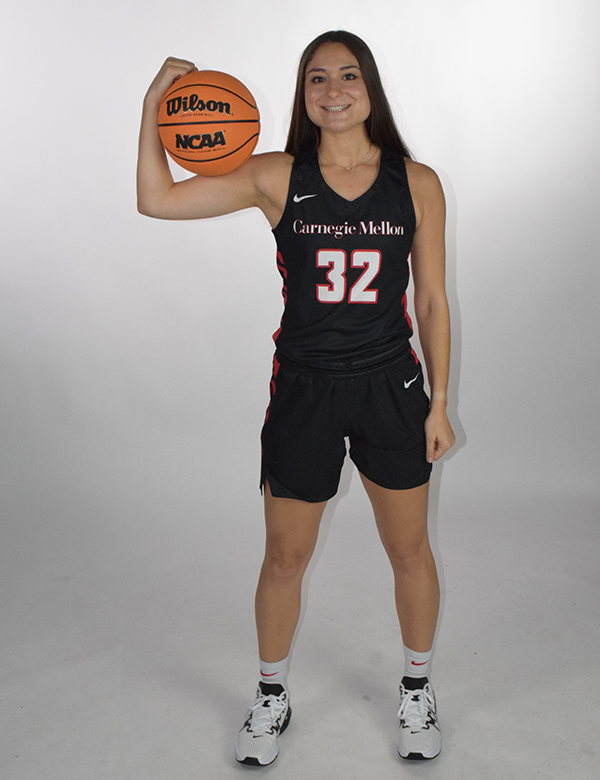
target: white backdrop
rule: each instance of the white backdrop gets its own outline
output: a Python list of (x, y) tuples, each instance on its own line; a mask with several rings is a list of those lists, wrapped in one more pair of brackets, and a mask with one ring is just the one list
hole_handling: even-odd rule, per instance
[[(454, 339), (449, 408), (458, 444), (434, 475), (432, 535), (448, 601), (443, 618), (451, 629), (438, 661), (447, 699), (462, 707), (455, 729), (475, 763), (446, 767), (448, 777), (498, 777), (482, 773), (490, 751), (505, 745), (462, 697), (458, 687), (480, 675), (479, 695), (501, 698), (505, 661), (529, 676), (528, 662), (512, 656), (514, 631), (540, 671), (535, 707), (555, 725), (561, 693), (547, 681), (566, 656), (569, 624), (583, 658), (597, 657), (590, 630), (597, 625), (599, 306), (599, 7), (595, 0), (345, 0), (191, 2), (33, 0), (4, 13), (2, 31), (0, 361), (2, 563), (4, 691), (10, 749), (2, 750), (10, 777), (163, 777), (177, 766), (181, 777), (195, 777), (198, 727), (231, 760), (229, 743), (256, 670), (251, 598), (262, 548), (258, 437), (268, 398), (272, 341), (282, 311), (273, 237), (260, 212), (247, 212), (200, 223), (166, 223), (145, 218), (135, 211), (136, 137), (144, 92), (164, 59), (173, 54), (240, 77), (257, 97), (263, 122), (258, 151), (283, 148), (298, 59), (306, 43), (325, 30), (342, 27), (363, 36), (373, 49), (403, 134), (417, 157), (439, 171), (448, 200), (448, 285)], [(350, 590), (365, 630), (342, 643), (343, 655), (330, 668), (397, 667), (392, 599), (377, 606), (390, 577), (371, 525), (332, 524), (329, 510), (323, 566), (311, 572), (316, 609), (306, 619), (301, 657), (308, 666), (330, 637), (343, 637), (322, 614), (346, 615), (340, 607)], [(368, 508), (356, 479), (346, 470), (338, 515), (359, 520)], [(497, 718), (534, 767), (545, 759), (511, 715)], [(204, 668), (227, 658), (229, 674), (217, 682)], [(30, 764), (25, 772), (12, 753), (21, 738)], [(226, 725), (204, 707), (213, 690)], [(523, 599), (533, 580), (538, 597)], [(530, 699), (518, 705), (526, 721)], [(299, 778), (313, 771), (299, 763)]]
[[(374, 49), (401, 127), (417, 158), (437, 169), (448, 198), (448, 285), (454, 332), (451, 409), (459, 444), (446, 466), (448, 484), (481, 488), (488, 484), (577, 491), (597, 488), (596, 405), (598, 306), (598, 60), (595, 39), (600, 13), (592, 0), (427, 1), (358, 3), (305, 2), (301, 8), (271, 0), (255, 5), (232, 0), (208, 5), (178, 0), (167, 5), (136, 2), (78, 3), (62, 0), (12, 8), (1, 55), (4, 65), (2, 141), (2, 298), (1, 319), (3, 438), (9, 469), (32, 459), (59, 456), (76, 441), (110, 449), (119, 458), (118, 436), (125, 429), (177, 437), (183, 431), (207, 446), (226, 429), (256, 438), (266, 403), (272, 333), (278, 325), (281, 307), (272, 236), (258, 211), (195, 224), (154, 222), (135, 213), (134, 184), (137, 129), (144, 90), (165, 57), (171, 54), (240, 76), (257, 96), (264, 121), (259, 151), (283, 147), (298, 56), (307, 42), (326, 29), (342, 27), (360, 33)], [(257, 473), (256, 462), (241, 465)]]

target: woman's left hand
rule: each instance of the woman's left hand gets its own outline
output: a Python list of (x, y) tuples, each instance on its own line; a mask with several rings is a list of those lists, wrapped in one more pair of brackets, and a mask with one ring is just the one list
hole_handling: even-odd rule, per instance
[(455, 444), (455, 436), (446, 414), (445, 410), (438, 410), (432, 409), (425, 421), (426, 447), (426, 458), (429, 463), (436, 461)]

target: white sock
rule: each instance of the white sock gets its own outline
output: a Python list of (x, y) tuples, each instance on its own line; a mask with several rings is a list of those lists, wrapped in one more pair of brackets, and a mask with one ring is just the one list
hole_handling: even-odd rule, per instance
[(287, 689), (287, 679), (289, 671), (289, 655), (279, 662), (271, 663), (260, 661), (260, 677), (261, 681), (270, 684), (280, 684)]
[(404, 645), (404, 652), (405, 662), (404, 675), (410, 677), (417, 678), (429, 676), (430, 669), (433, 652), (433, 648), (429, 651), (425, 653), (420, 653), (412, 650)]

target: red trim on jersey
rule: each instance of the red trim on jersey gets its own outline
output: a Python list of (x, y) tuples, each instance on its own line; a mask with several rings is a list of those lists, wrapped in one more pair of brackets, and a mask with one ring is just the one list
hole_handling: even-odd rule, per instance
[(277, 251), (276, 255), (277, 265), (285, 279), (286, 277), (287, 279), (287, 270), (286, 270), (284, 261), (282, 255), (280, 251)]
[(266, 411), (265, 422), (268, 420), (271, 405), (271, 401), (276, 391), (276, 384), (275, 380), (280, 368), (280, 364), (275, 355), (274, 354), (273, 361), (273, 366), (272, 375), (270, 383), (270, 401)]
[[(287, 303), (287, 288), (286, 284), (287, 276), (287, 271), (281, 252), (277, 251), (276, 255), (276, 259), (277, 267), (283, 279), (282, 291), (282, 295), (284, 303), (284, 308)], [(272, 337), (275, 344), (280, 333), (282, 328), (281, 323), (280, 326), (275, 332)]]
[(404, 313), (405, 318), (411, 329), (413, 332), (413, 328), (411, 319), (407, 309), (407, 293), (405, 292), (403, 297), (402, 300), (402, 305)]
[(287, 287), (286, 283), (287, 277), (287, 270), (282, 256), (280, 251), (277, 251), (277, 266), (279, 271), (283, 278), (282, 295), (285, 303), (287, 303)]
[[(411, 319), (407, 309), (407, 295), (406, 291), (402, 299), (402, 306), (404, 311), (404, 315), (407, 322), (411, 330), (411, 331), (415, 332), (414, 331)], [(419, 364), (419, 360), (417, 355), (411, 346), (411, 353), (417, 365)]]

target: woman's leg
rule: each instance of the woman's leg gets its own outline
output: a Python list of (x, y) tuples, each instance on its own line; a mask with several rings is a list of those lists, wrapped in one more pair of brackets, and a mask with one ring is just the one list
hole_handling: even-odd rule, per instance
[(394, 575), (396, 606), (404, 645), (419, 653), (429, 653), (433, 643), (439, 608), (439, 587), (435, 563), (429, 545), (427, 524), (428, 484), (408, 490), (392, 490), (376, 485), (361, 474), (362, 480), (372, 505), (380, 536), (391, 563)]
[(394, 571), (396, 605), (405, 647), (404, 672), (400, 687), (398, 754), (404, 759), (432, 759), (440, 753), (442, 739), (437, 717), (435, 697), (428, 679), (432, 648), (439, 610), (439, 586), (435, 564), (428, 541), (427, 520), (428, 483), (409, 490), (391, 490), (380, 487), (361, 475), (364, 484), (372, 504), (379, 532)]
[(286, 680), (288, 655), (300, 613), (302, 579), (315, 547), (321, 518), (326, 502), (316, 504), (293, 499), (273, 497), (268, 482), (264, 486), (266, 530), (266, 549), (256, 594), (256, 619), (261, 665), (261, 678), (255, 702), (249, 711), (236, 743), (236, 759), (243, 764), (264, 766), (273, 762), (278, 754), (278, 737), (287, 727), (291, 714)]
[(266, 549), (256, 594), (256, 619), (260, 659), (268, 663), (275, 663), (287, 657), (300, 614), (302, 579), (315, 547), (318, 536), (319, 526), (326, 502), (314, 503), (272, 496), (267, 482), (264, 489), (266, 532)]

